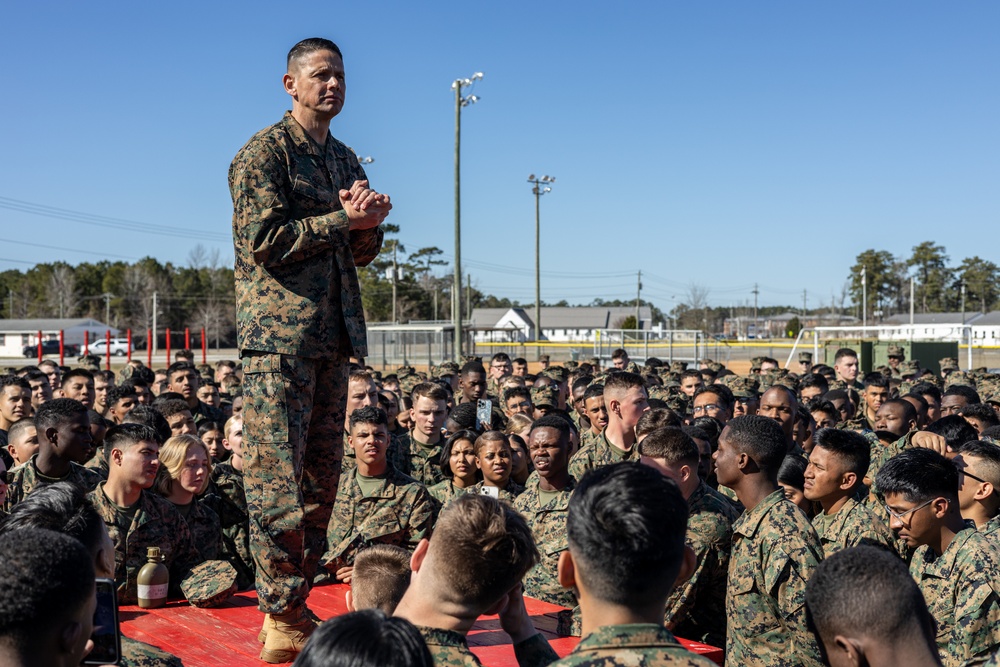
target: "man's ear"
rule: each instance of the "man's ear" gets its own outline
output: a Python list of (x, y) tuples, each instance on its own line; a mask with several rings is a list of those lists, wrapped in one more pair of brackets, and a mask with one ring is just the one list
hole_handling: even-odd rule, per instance
[(76, 621), (69, 621), (64, 625), (57, 638), (58, 644), (58, 652), (61, 654), (71, 654), (77, 649), (82, 631), (82, 625)]
[(980, 487), (977, 491), (974, 497), (978, 500), (984, 500), (992, 495), (994, 491), (994, 486), (988, 482), (980, 483)]
[(611, 399), (606, 402), (607, 411), (610, 413), (614, 413), (620, 417), (622, 412), (620, 411), (621, 405), (621, 401), (616, 399)]
[(696, 565), (696, 556), (691, 546), (685, 545), (683, 552), (681, 566), (674, 584), (674, 588), (686, 581), (693, 575)]
[(575, 563), (569, 550), (564, 550), (559, 556), (557, 566), (557, 577), (559, 584), (565, 588), (571, 589), (577, 586)]
[(422, 566), (423, 561), (426, 557), (429, 546), (429, 542), (427, 538), (422, 538), (411, 556), (410, 563), (411, 572), (418, 572)]
[(854, 471), (849, 471), (842, 474), (840, 486), (838, 487), (844, 490), (849, 489), (854, 486), (857, 481), (857, 475)]
[(58, 447), (58, 429), (50, 426), (44, 430), (44, 436), (53, 446)]
[(846, 656), (849, 664), (856, 665), (867, 664), (864, 660), (864, 651), (859, 642), (843, 635), (836, 635), (832, 643), (826, 645), (828, 653), (836, 652)]
[(349, 587), (345, 594), (345, 601), (348, 612), (352, 612), (357, 611), (354, 605), (353, 600), (352, 592)]

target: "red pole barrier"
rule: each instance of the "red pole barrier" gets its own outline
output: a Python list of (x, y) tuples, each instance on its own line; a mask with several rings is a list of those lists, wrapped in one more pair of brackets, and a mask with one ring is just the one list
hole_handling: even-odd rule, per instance
[(109, 328), (106, 332), (106, 370), (111, 370), (111, 336)]
[(204, 326), (201, 330), (201, 341), (203, 364), (207, 364), (207, 347), (205, 334), (205, 330)]
[(186, 327), (185, 330), (185, 335), (184, 339), (185, 343), (185, 349), (189, 350), (191, 349), (190, 340), (190, 329)]
[(132, 352), (132, 330), (129, 328), (127, 331), (127, 360), (131, 362)]
[(41, 363), (43, 359), (42, 336), (42, 331), (40, 330), (38, 331), (37, 348), (38, 358), (38, 362)]
[(147, 366), (151, 368), (152, 366), (152, 350), (153, 334), (152, 329), (147, 329), (147, 337), (146, 341), (147, 353)]
[(82, 354), (87, 355), (89, 351), (89, 330), (84, 330), (84, 342)]
[(166, 343), (165, 347), (166, 355), (166, 364), (169, 368), (170, 362), (170, 342), (171, 344), (170, 335), (170, 330), (168, 327), (165, 331), (165, 339)]
[(64, 330), (60, 329), (59, 334), (59, 351), (60, 365), (64, 365)]

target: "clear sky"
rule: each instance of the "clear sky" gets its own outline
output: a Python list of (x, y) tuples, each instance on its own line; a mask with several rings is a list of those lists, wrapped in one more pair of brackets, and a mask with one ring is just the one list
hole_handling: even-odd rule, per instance
[[(9, 2), (0, 29), (0, 270), (59, 260), (74, 262), (148, 256), (183, 264), (196, 242), (232, 258), (228, 164), (253, 132), (277, 121), (290, 103), (280, 84), (286, 51), (302, 37), (327, 36), (342, 46), (348, 75), (347, 107), (332, 125), (335, 136), (376, 162), (367, 168), (374, 187), (391, 195), (405, 248), (437, 246), (453, 259), (454, 79), (485, 72), (474, 91), (482, 100), (463, 111), (463, 268), (482, 291), (530, 302), (534, 293), (534, 199), (526, 179), (530, 173), (556, 175), (554, 191), (542, 198), (542, 296), (544, 301), (635, 298), (636, 271), (643, 270), (644, 296), (666, 311), (683, 300), (692, 281), (709, 288), (712, 305), (743, 304), (759, 282), (761, 304), (801, 304), (805, 288), (810, 309), (838, 295), (857, 254), (870, 247), (906, 256), (914, 244), (930, 239), (945, 246), (954, 264), (973, 254), (1000, 263), (995, 238), (1000, 216), (1000, 2), (810, 2), (364, 2)], [(144, 233), (84, 224), (94, 217), (132, 221)], [(59, 219), (27, 212), (40, 206), (69, 210)]]

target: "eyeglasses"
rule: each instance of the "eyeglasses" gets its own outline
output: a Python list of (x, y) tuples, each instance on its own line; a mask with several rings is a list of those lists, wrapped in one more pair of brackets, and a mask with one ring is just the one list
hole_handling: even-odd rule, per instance
[(907, 516), (931, 504), (936, 499), (932, 498), (918, 506), (902, 512), (897, 512), (893, 510), (887, 505), (883, 506), (889, 515), (901, 521)]
[(707, 413), (711, 411), (716, 411), (720, 409), (720, 406), (716, 404), (708, 404), (701, 406), (695, 406), (692, 410), (693, 414), (703, 413)]
[(965, 476), (969, 477), (979, 482), (984, 483), (990, 483), (986, 480), (971, 473), (967, 472), (967, 469), (962, 469), (958, 471)]

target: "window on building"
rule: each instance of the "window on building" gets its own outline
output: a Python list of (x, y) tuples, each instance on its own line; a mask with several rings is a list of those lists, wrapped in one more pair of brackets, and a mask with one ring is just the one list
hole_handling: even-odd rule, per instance
[(29, 335), (27, 334), (22, 334), (21, 338), (22, 340), (22, 346), (25, 346), (29, 344)]

